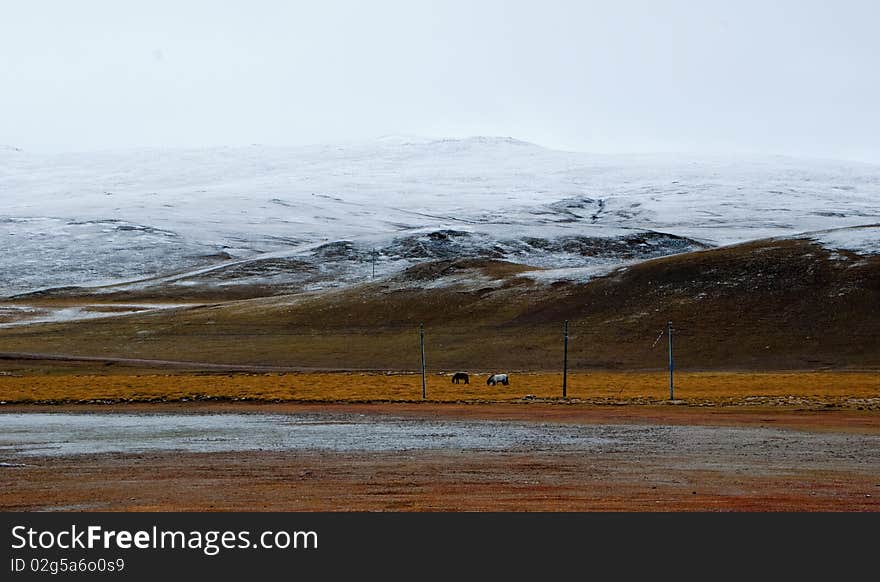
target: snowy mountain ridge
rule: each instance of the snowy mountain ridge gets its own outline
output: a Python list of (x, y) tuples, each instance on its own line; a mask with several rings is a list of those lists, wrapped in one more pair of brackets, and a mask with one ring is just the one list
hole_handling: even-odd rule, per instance
[[(381, 275), (420, 261), (453, 255), (497, 258), (557, 269), (585, 268), (746, 241), (880, 223), (880, 165), (770, 157), (727, 158), (662, 155), (598, 155), (556, 151), (508, 137), (435, 139), (389, 136), (372, 142), (283, 148), (263, 146), (170, 150), (155, 149), (59, 154), (41, 154), (0, 147), (0, 267), (6, 275), (0, 283), (0, 297), (56, 286), (106, 284), (273, 259), (292, 260), (273, 264), (272, 278), (295, 278), (321, 270), (317, 282), (362, 280), (375, 258)], [(850, 235), (843, 244), (872, 253), (872, 234), (866, 247)], [(227, 283), (236, 277), (228, 272), (222, 277)]]

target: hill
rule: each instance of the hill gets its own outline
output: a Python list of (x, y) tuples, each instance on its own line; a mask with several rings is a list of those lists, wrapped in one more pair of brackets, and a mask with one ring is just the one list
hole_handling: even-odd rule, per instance
[[(428, 363), (431, 370), (555, 370), (561, 365), (561, 321), (571, 320), (570, 367), (577, 369), (660, 369), (666, 364), (663, 346), (651, 347), (668, 320), (675, 326), (677, 364), (684, 369), (859, 369), (880, 367), (880, 256), (827, 247), (814, 236), (776, 238), (646, 260), (588, 280), (547, 274), (547, 270), (494, 259), (447, 259), (424, 262), (390, 277), (341, 289), (228, 301), (216, 296), (214, 303), (85, 321), (0, 329), (0, 352), (35, 352), (280, 366), (300, 368), (416, 370), (418, 366), (417, 326), (423, 322), (427, 329)], [(82, 298), (45, 299), (46, 304), (86, 300)], [(862, 238), (875, 236), (875, 227), (860, 230)]]
[[(464, 139), (391, 138), (360, 143), (283, 148), (263, 146), (182, 150), (138, 150), (49, 154), (0, 150), (0, 239), (8, 252), (0, 253), (0, 297), (70, 286), (151, 286), (156, 278), (169, 295), (206, 297), (212, 286), (241, 297), (343, 287), (370, 281), (374, 266), (378, 277), (392, 275), (421, 262), (454, 257), (501, 260), (544, 267), (576, 268), (603, 262), (608, 267), (669, 254), (772, 237), (880, 222), (876, 201), (880, 167), (864, 164), (769, 157), (731, 158), (669, 155), (615, 156), (556, 151), (508, 138), (479, 137)], [(162, 284), (169, 276), (177, 281), (177, 290)]]

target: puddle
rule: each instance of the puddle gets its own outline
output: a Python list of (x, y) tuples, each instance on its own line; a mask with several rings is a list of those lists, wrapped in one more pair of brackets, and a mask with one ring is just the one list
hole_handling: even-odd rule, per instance
[(164, 450), (206, 452), (265, 450), (392, 451), (419, 450), (527, 450), (587, 449), (613, 444), (615, 440), (602, 435), (601, 427), (499, 422), (448, 421), (340, 414), (142, 414), (13, 413), (0, 415), (0, 456), (59, 456), (102, 453), (127, 453)]
[(622, 455), (649, 461), (663, 458), (685, 470), (694, 468), (757, 471), (766, 466), (777, 472), (787, 467), (796, 469), (807, 464), (815, 469), (846, 467), (880, 476), (880, 435), (816, 433), (761, 427), (675, 426), (653, 425), (585, 425), (477, 420), (431, 419), (388, 415), (327, 412), (278, 414), (237, 413), (188, 414), (178, 413), (0, 413), (0, 472), (19, 471), (15, 466), (29, 458), (108, 453), (138, 453), (156, 451), (207, 452), (271, 451), (386, 452), (419, 451), (466, 451), (580, 453), (595, 455)]

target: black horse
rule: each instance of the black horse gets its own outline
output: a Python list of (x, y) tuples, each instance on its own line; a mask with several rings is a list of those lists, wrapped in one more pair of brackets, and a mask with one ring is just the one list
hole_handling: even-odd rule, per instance
[(462, 372), (458, 372), (452, 375), (452, 383), (458, 383), (463, 380), (465, 384), (469, 384), (469, 374)]

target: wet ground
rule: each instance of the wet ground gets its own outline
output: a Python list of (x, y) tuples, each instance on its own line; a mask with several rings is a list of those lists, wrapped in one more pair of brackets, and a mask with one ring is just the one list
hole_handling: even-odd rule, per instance
[(290, 414), (184, 414), (44, 413), (0, 414), (0, 457), (39, 456), (55, 456), (102, 453), (126, 453), (152, 451), (181, 451), (205, 453), (239, 451), (304, 451), (367, 452), (421, 450), (589, 450), (599, 446), (610, 446), (622, 440), (621, 427), (592, 426), (584, 427), (557, 424), (486, 421), (439, 420), (395, 417), (385, 415), (322, 412)]
[(842, 417), (838, 427), (828, 415), (814, 415), (822, 421), (810, 429), (809, 418), (766, 411), (746, 421), (701, 413), (671, 408), (644, 414), (634, 407), (608, 410), (532, 406), (406, 407), (383, 406), (227, 407), (135, 407), (117, 412), (105, 410), (13, 411), (0, 414), (0, 508), (35, 510), (505, 510), (829, 510), (880, 511), (880, 439), (873, 414), (863, 417), (861, 428)]

